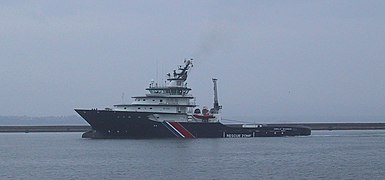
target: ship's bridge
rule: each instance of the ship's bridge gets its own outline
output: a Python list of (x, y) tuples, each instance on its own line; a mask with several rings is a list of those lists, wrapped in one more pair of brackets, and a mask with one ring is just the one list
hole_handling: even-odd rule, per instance
[(160, 95), (158, 96), (167, 95), (176, 95), (187, 96), (191, 89), (192, 88), (185, 87), (181, 87), (175, 86), (177, 87), (150, 87), (145, 90), (148, 90), (150, 93), (150, 95), (154, 95), (155, 96)]
[(155, 85), (153, 80), (152, 80), (149, 86), (149, 88), (145, 89), (149, 91), (151, 95), (160, 96), (166, 95), (179, 96), (183, 96), (183, 97), (187, 96), (191, 89), (187, 87), (187, 83), (185, 81), (187, 80), (189, 69), (193, 66), (192, 63), (192, 59), (187, 59), (184, 61), (185, 65), (184, 67), (180, 66), (178, 67), (178, 71), (176, 70), (175, 69), (171, 76), (171, 72), (167, 74), (168, 78), (166, 79), (169, 81), (167, 85), (161, 86), (159, 86), (157, 82)]

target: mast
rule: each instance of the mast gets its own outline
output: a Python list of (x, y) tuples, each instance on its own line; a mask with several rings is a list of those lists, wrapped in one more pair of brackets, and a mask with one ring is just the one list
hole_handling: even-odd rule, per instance
[(167, 80), (169, 81), (176, 80), (186, 81), (187, 79), (188, 72), (191, 67), (193, 67), (192, 60), (194, 59), (185, 59), (184, 61), (185, 65), (184, 67), (180, 66), (178, 68), (179, 72), (176, 70), (173, 71), (173, 74), (169, 73), (167, 74), (168, 78)]
[(214, 106), (213, 110), (214, 108), (214, 113), (216, 114), (218, 113), (221, 108), (222, 110), (222, 108), (219, 104), (218, 100), (217, 85), (217, 79), (215, 78), (211, 79), (213, 80), (214, 86)]

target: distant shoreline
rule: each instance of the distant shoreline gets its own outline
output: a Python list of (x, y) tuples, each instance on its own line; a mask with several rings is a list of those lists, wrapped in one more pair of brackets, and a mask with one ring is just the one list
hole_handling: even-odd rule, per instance
[[(265, 125), (284, 126), (305, 126), (310, 128), (313, 130), (385, 130), (385, 123), (288, 123), (280, 124), (267, 124)], [(18, 133), (41, 132), (85, 132), (91, 130), (91, 127), (87, 125), (58, 125), (36, 126), (28, 126), (8, 125), (6, 126), (0, 126), (0, 133)]]

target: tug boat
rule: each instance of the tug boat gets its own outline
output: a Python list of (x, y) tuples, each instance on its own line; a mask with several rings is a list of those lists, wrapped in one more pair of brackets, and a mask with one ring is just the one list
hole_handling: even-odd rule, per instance
[(204, 106), (201, 110), (195, 102), (195, 97), (190, 94), (191, 88), (188, 87), (186, 82), (190, 71), (193, 66), (193, 59), (185, 59), (183, 64), (171, 73), (167, 73), (167, 82), (162, 86), (152, 80), (146, 89), (149, 93), (142, 96), (134, 96), (132, 104), (119, 104), (115, 105), (111, 108), (99, 109), (94, 108), (90, 109), (74, 109), (77, 113), (91, 125), (92, 129), (81, 136), (84, 138), (131, 138), (135, 139), (150, 138), (235, 138), (258, 137), (301, 136), (306, 136), (311, 134), (310, 128), (299, 126), (279, 126), (256, 124), (225, 124), (221, 123), (221, 116), (222, 106), (219, 106), (217, 88), (217, 79), (213, 78), (214, 92), (214, 102), (211, 110)]

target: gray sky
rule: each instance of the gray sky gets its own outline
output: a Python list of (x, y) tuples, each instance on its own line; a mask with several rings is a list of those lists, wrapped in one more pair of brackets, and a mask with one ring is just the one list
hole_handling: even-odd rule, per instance
[(102, 108), (123, 102), (121, 97), (124, 92), (126, 102), (131, 102), (130, 96), (143, 95), (151, 79), (164, 80), (164, 75), (182, 62), (184, 58), (194, 58), (194, 68), (190, 74), (189, 83), (200, 105), (212, 105), (212, 77), (219, 78), (219, 101), (223, 106), (223, 114), (225, 118), (244, 117), (293, 117), (302, 116), (311, 117), (330, 116), (361, 117), (368, 116), (385, 117), (385, 1), (324, 0), (314, 1), (195, 1), (52, 1), (12, 1), (0, 2), (0, 115), (21, 115), (38, 116), (75, 114), (73, 108)]

